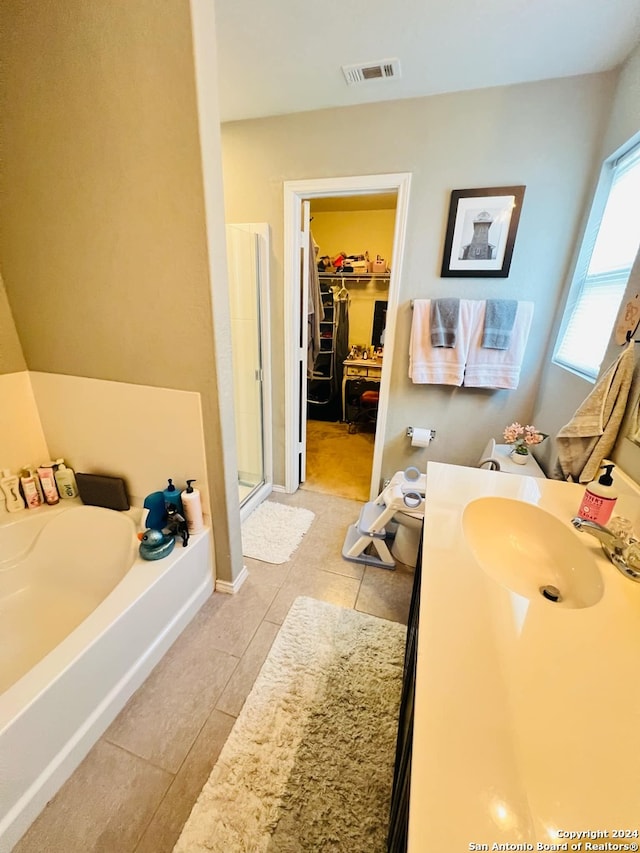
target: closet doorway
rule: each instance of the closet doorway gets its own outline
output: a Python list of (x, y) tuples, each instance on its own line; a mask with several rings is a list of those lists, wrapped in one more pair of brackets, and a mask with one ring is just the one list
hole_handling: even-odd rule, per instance
[[(306, 488), (364, 500), (379, 493), (390, 371), (410, 181), (409, 173), (293, 182), (285, 183), (285, 329), (290, 330), (286, 340), (286, 490), (291, 493), (304, 483)], [(303, 321), (309, 314), (310, 230), (317, 246), (316, 264), (320, 261), (319, 284), (324, 313), (315, 342), (313, 325)], [(388, 359), (373, 357), (383, 349)]]
[(314, 347), (315, 362), (307, 383), (306, 464), (303, 488), (363, 501), (369, 499), (388, 303), (390, 271), (392, 267), (397, 191), (364, 195), (327, 197), (310, 200), (311, 233), (316, 251), (316, 279), (312, 284), (320, 290), (323, 314), (317, 328), (319, 339)]

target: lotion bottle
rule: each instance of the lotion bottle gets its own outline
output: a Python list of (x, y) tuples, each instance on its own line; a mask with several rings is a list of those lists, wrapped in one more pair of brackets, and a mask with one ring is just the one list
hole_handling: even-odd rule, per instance
[(611, 472), (615, 466), (611, 463), (607, 462), (601, 465), (601, 469), (605, 469), (605, 473), (601, 475), (597, 481), (592, 481), (587, 486), (578, 511), (578, 516), (583, 519), (595, 522), (603, 526), (607, 524), (612, 513), (616, 502), (618, 493), (614, 486)]
[(187, 527), (189, 534), (194, 534), (201, 533), (204, 529), (200, 491), (192, 486), (194, 479), (190, 479), (186, 481), (187, 487), (181, 494), (181, 498), (184, 512), (184, 516), (187, 523)]
[(54, 505), (59, 503), (59, 496), (54, 475), (53, 462), (47, 462), (37, 468), (37, 473), (40, 479), (46, 503), (50, 505)]
[(27, 507), (31, 509), (41, 506), (43, 502), (43, 498), (37, 474), (32, 468), (24, 468), (21, 474), (20, 481), (24, 497)]
[(66, 466), (62, 458), (56, 460), (57, 469), (55, 472), (55, 480), (61, 498), (66, 499), (77, 497), (78, 491), (74, 471)]
[(6, 508), (8, 512), (16, 512), (25, 508), (25, 503), (20, 494), (19, 487), (19, 477), (11, 474), (9, 469), (3, 469), (2, 474), (2, 478), (0, 481), (0, 487), (5, 496)]

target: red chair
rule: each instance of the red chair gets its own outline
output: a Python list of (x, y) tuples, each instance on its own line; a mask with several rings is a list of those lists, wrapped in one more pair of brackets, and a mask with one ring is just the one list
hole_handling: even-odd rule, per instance
[(358, 408), (354, 418), (349, 422), (348, 429), (349, 433), (356, 433), (358, 426), (373, 425), (375, 430), (379, 400), (379, 392), (375, 390), (365, 390), (360, 395), (358, 399)]

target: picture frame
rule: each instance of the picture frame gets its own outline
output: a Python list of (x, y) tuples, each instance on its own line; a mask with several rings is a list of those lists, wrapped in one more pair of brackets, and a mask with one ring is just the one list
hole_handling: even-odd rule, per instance
[(515, 186), (456, 190), (452, 191), (443, 253), (441, 277), (469, 278), (508, 277), (511, 263), (525, 190), (525, 185)]

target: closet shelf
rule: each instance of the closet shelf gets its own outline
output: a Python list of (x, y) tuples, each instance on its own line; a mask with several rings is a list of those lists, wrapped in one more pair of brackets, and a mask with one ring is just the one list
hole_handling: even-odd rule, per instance
[(343, 282), (353, 281), (358, 282), (362, 281), (367, 282), (373, 280), (379, 280), (385, 282), (390, 282), (390, 272), (384, 273), (338, 273), (325, 273), (319, 272), (319, 279), (322, 281), (334, 281)]

